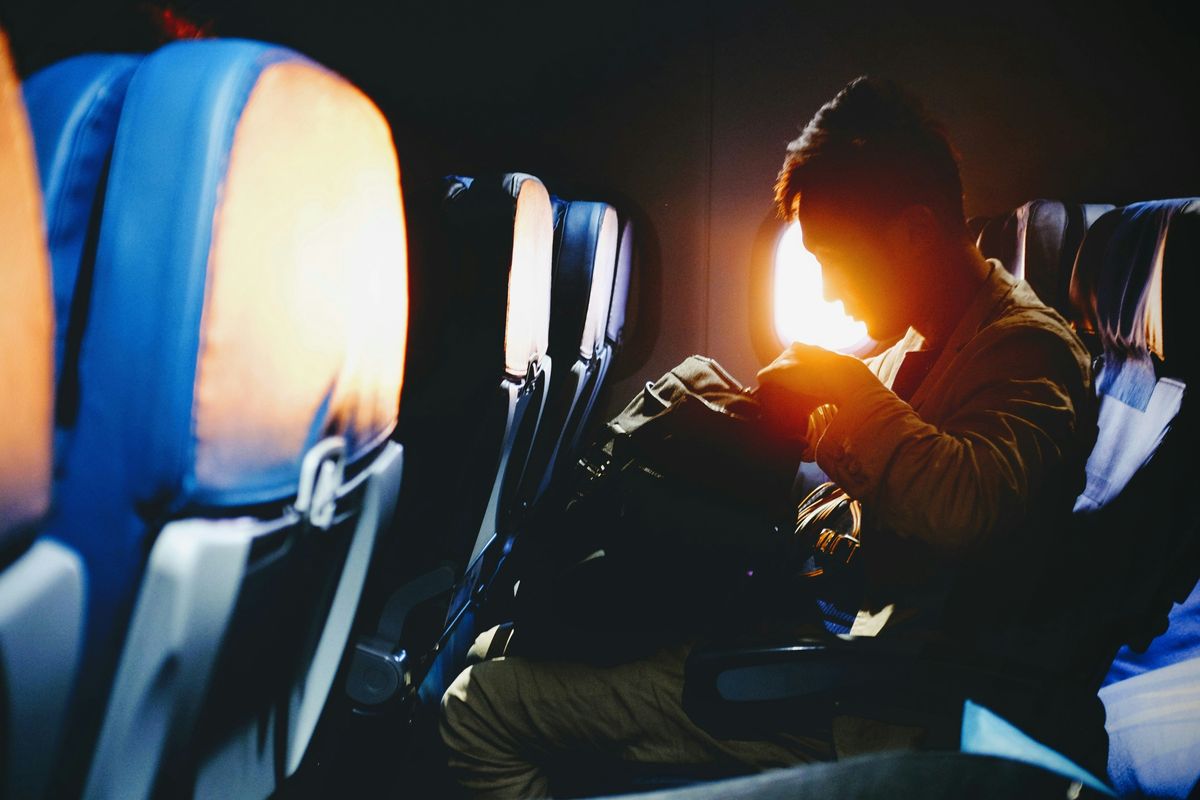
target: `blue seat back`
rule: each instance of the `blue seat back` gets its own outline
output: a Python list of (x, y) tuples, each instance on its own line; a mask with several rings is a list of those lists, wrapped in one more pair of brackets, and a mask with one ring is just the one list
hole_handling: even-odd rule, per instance
[[(405, 237), (395, 153), (388, 126), (372, 103), (342, 79), (290, 50), (246, 41), (190, 41), (168, 45), (138, 63), (131, 77), (113, 78), (129, 63), (120, 57), (53, 68), (37, 77), (48, 169), (44, 179), (64, 223), (55, 260), (63, 308), (87, 304), (86, 322), (64, 332), (63, 376), (77, 375), (78, 411), (61, 417), (52, 534), (81, 553), (90, 573), (85, 677), (78, 688), (71, 754), (85, 760), (104, 708), (109, 706), (87, 792), (99, 797), (115, 785), (132, 797), (149, 789), (162, 759), (186, 749), (209, 672), (244, 645), (224, 636), (225, 626), (248, 624), (236, 600), (266, 548), (281, 562), (305, 564), (315, 553), (297, 537), (309, 526), (306, 458), (332, 437), (339, 443), (328, 475), (364, 476), (378, 465), (395, 422), (403, 370), (407, 309)], [(339, 559), (369, 558), (374, 535), (355, 529), (329, 557), (330, 570), (272, 600), (308, 614), (315, 624), (305, 653), (278, 653), (280, 684), (296, 664), (307, 716), (318, 712), (333, 674), (315, 679), (308, 660), (315, 651), (342, 650), (349, 623), (329, 641), (320, 622), (355, 592)], [(77, 171), (103, 163), (105, 149), (112, 149), (99, 203)], [(204, 552), (227, 545), (228, 589)], [(181, 628), (170, 634), (152, 609), (174, 605)], [(235, 530), (221, 521), (251, 518), (279, 521), (272, 540), (263, 526), (244, 524)], [(288, 751), (302, 750), (308, 734), (276, 728)], [(163, 742), (143, 739), (147, 717), (164, 721)], [(94, 264), (87, 259), (86, 230), (97, 228)], [(266, 614), (257, 623), (278, 632), (280, 621)], [(203, 617), (203, 636), (183, 623)], [(181, 590), (206, 578), (203, 594)], [(238, 698), (225, 697), (221, 709), (238, 707)], [(325, 480), (326, 493), (348, 494)], [(123, 104), (115, 97), (127, 79)]]
[(554, 198), (555, 218), (551, 315), (549, 333), (549, 354), (558, 368), (550, 387), (545, 410), (520, 488), (522, 502), (532, 506), (549, 486), (561, 457), (570, 455), (598, 385), (602, 369), (611, 352), (606, 343), (606, 330), (612, 293), (619, 234), (618, 218), (614, 209), (605, 203)]
[[(417, 685), (422, 675), (406, 672), (441, 649), (437, 641), (457, 628), (494, 560), (499, 532), (517, 508), (512, 487), (520, 476), (541, 417), (553, 365), (548, 350), (554, 217), (548, 191), (538, 178), (521, 172), (479, 177), (450, 176), (443, 180), (439, 201), (420, 233), (421, 260), (414, 265), (414, 329), (409, 348), (413, 370), (401, 409), (398, 435), (405, 444), (405, 479), (394, 524), (397, 531), (372, 578), (362, 609), (355, 664), (347, 681), (349, 697), (367, 705), (383, 702), (406, 684)], [(429, 612), (418, 626), (407, 626), (409, 612), (418, 604)], [(396, 678), (385, 688), (376, 677), (385, 672)]]
[(412, 344), (436, 355), (432, 366), (416, 380), (402, 410), (401, 433), (409, 449), (409, 480), (403, 490), (401, 515), (414, 530), (439, 532), (407, 544), (400, 559), (424, 566), (446, 558), (460, 572), (475, 560), (513, 510), (511, 493), (503, 490), (522, 470), (540, 418), (553, 363), (548, 348), (553, 221), (549, 193), (538, 178), (521, 172), (495, 176), (445, 178), (439, 223), (440, 244), (420, 268), (428, 302), (443, 310)]
[(68, 428), (78, 408), (78, 376), (74, 370), (78, 363), (78, 344), (82, 341), (82, 326), (85, 324), (108, 166), (125, 93), (140, 57), (90, 54), (63, 61), (39, 71), (23, 83), (36, 149), (47, 221), (47, 241), (53, 263), (56, 332), (55, 332), (55, 382), (62, 384), (68, 341), (72, 342), (71, 369), (64, 385), (59, 385), (56, 416)]

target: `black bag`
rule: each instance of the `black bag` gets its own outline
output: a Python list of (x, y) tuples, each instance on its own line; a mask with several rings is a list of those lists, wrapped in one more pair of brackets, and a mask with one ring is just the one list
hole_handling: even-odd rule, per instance
[(614, 660), (640, 655), (677, 637), (694, 637), (744, 622), (748, 605), (761, 617), (774, 609), (790, 615), (811, 604), (786, 595), (793, 590), (804, 593), (793, 577), (807, 556), (809, 544), (795, 537), (795, 506), (789, 501), (792, 484), (805, 442), (785, 436), (764, 419), (758, 401), (712, 359), (693, 355), (639, 393), (586, 453), (559, 492), (559, 511), (542, 519), (535, 537), (546, 558), (522, 572), (515, 609), (516, 643), (522, 652), (550, 657)]

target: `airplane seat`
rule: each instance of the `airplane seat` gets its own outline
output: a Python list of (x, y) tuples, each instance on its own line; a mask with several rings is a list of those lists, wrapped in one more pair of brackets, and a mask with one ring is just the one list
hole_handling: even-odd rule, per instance
[(1026, 203), (1009, 213), (993, 218), (984, 226), (979, 235), (979, 246), (985, 257), (998, 259), (1014, 276), (1026, 280), (1045, 303), (1065, 314), (1069, 311), (1069, 282), (1076, 254), (1086, 231), (1098, 217), (1114, 207), (1109, 204), (1080, 204), (1038, 199)]
[[(84, 680), (77, 684), (62, 787), (92, 797), (143, 797), (162, 792), (204, 796), (265, 796), (299, 764), (322, 709), (346, 643), (380, 524), (390, 518), (398, 489), (402, 449), (391, 441), (402, 383), (407, 313), (405, 231), (394, 145), (386, 122), (372, 103), (344, 80), (290, 50), (252, 42), (208, 40), (171, 43), (137, 63), (121, 104), (97, 223), (94, 262), (55, 258), (68, 308), (86, 307), (85, 324), (67, 325), (62, 375), (77, 375), (77, 409), (60, 419), (51, 533), (81, 554), (89, 572)], [(86, 151), (102, 152), (102, 137), (89, 117), (58, 113), (53, 101), (78, 94), (78, 74), (66, 69), (41, 75), (46, 131), (56, 119), (81, 133), (57, 140), (81, 142), (44, 179), (70, 187)], [(84, 226), (89, 197), (58, 194)]]
[(972, 241), (979, 245), (980, 243), (980, 237), (983, 231), (988, 225), (992, 218), (984, 215), (976, 215), (967, 219), (967, 228), (970, 234)]
[(425, 263), (416, 265), (422, 293), (415, 302), (441, 311), (423, 315), (409, 350), (423, 367), (410, 381), (398, 429), (406, 448), (406, 475), (396, 518), (407, 534), (396, 538), (372, 580), (371, 599), (361, 616), (368, 631), (357, 639), (347, 676), (346, 693), (357, 708), (378, 710), (397, 697), (407, 701), (468, 611), (498, 549), (492, 545), (516, 507), (512, 490), (526, 464), (552, 380), (549, 334), (554, 223), (550, 195), (539, 179), (523, 172), (473, 178), (452, 176), (445, 180), (438, 230), (422, 232), (430, 240)]
[(1138, 203), (1107, 213), (1093, 225), (1080, 251), (1070, 289), (1084, 329), (1098, 336), (1103, 347), (1096, 380), (1100, 397), (1100, 437), (1089, 461), (1087, 486), (1075, 510), (1105, 534), (1120, 560), (1104, 571), (1096, 609), (1102, 619), (1115, 619), (1106, 652), (1115, 655), (1100, 695), (1106, 704), (1110, 739), (1110, 777), (1121, 790), (1184, 797), (1200, 777), (1200, 638), (1197, 634), (1200, 599), (1200, 515), (1194, 502), (1195, 486), (1190, 464), (1196, 439), (1196, 414), (1187, 389), (1199, 378), (1196, 339), (1187, 322), (1196, 293), (1193, 272), (1200, 249), (1200, 198)]
[(605, 330), (604, 355), (580, 423), (576, 427), (575, 437), (571, 445), (571, 452), (577, 452), (594, 427), (604, 421), (595, 419), (596, 409), (606, 387), (609, 373), (614, 360), (619, 357), (624, 346), (627, 335), (626, 327), (627, 309), (634, 258), (634, 227), (632, 219), (627, 217), (621, 218), (618, 211), (620, 227), (610, 304)]
[(18, 83), (4, 33), (0, 29), (0, 243), (0, 387), (0, 587), (0, 798), (38, 798), (44, 796), (56, 765), (55, 756), (63, 734), (70, 691), (78, 668), (84, 621), (85, 570), (78, 556), (52, 539), (38, 536), (51, 501), (54, 331), (52, 292), (34, 150)]
[(618, 219), (615, 209), (605, 203), (554, 199), (555, 226), (549, 354), (558, 367), (557, 377), (549, 386), (544, 415), (532, 447), (520, 490), (520, 502), (531, 507), (544, 493), (555, 476), (560, 457), (569, 458), (601, 370), (609, 358), (605, 334), (612, 293), (618, 245)]

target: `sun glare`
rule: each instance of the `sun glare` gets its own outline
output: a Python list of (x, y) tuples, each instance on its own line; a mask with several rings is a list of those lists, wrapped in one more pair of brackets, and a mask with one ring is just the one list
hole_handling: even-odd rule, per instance
[(829, 349), (847, 351), (863, 343), (868, 338), (865, 324), (847, 315), (840, 301), (826, 302), (823, 297), (820, 264), (812, 254), (804, 248), (800, 224), (791, 222), (778, 242), (775, 254), (773, 299), (775, 330), (781, 341), (787, 344), (798, 342), (818, 345)]

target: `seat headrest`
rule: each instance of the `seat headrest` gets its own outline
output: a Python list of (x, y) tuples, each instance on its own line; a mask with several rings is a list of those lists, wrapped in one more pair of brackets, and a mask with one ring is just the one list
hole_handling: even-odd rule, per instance
[[(514, 379), (524, 378), (548, 351), (553, 243), (553, 212), (549, 193), (538, 178), (524, 173), (511, 173), (496, 177), (447, 177), (444, 197), (455, 268), (468, 285), (460, 288), (460, 300), (477, 305), (484, 317), (496, 317), (503, 331), (504, 371)], [(499, 299), (505, 303), (497, 315), (489, 305)], [(487, 319), (478, 323), (491, 328)]]
[[(54, 64), (29, 77), (23, 84), (36, 151), (46, 219), (47, 239), (52, 265), (55, 319), (55, 374), (61, 373), (80, 271), (89, 272), (92, 265), (83, 265), (84, 260), (94, 258), (95, 239), (102, 203), (104, 176), (110, 158), (127, 86), (141, 57), (91, 53)], [(59, 405), (72, 392), (60, 384)], [(77, 305), (75, 316), (83, 315), (83, 309)], [(71, 330), (72, 336), (81, 336), (82, 330)], [(81, 319), (74, 326), (81, 329)]]
[[(237, 505), (272, 502), (295, 492), (303, 454), (325, 436), (345, 436), (351, 462), (377, 446), (394, 428), (403, 372), (407, 318), (406, 241), (398, 169), (389, 127), (374, 104), (342, 78), (287, 49), (244, 41), (204, 40), (171, 43), (142, 60), (129, 84), (114, 145), (95, 265), (94, 291), (84, 347), (80, 428), (109, 429), (135, 492), (174, 505)], [(106, 439), (97, 432), (82, 447), (96, 447)]]
[(980, 250), (988, 257), (999, 259), (1014, 276), (1026, 280), (1043, 302), (1061, 310), (1067, 306), (1069, 278), (1078, 248), (1087, 229), (1093, 221), (1113, 206), (1102, 204), (1068, 204), (1052, 200), (1038, 199), (1024, 204), (1008, 214), (991, 220), (979, 236)]
[(34, 153), (18, 82), (9, 55), (7, 40), (0, 30), (0, 210), (0, 438), (0, 550), (8, 546), (19, 528), (39, 518), (47, 510), (51, 475), (52, 345), (53, 328), (49, 266), (43, 235), (43, 220)]
[(1106, 354), (1144, 358), (1151, 352), (1159, 358), (1166, 374), (1187, 374), (1195, 354), (1185, 327), (1184, 310), (1192, 303), (1191, 274), (1200, 255), (1200, 197), (1131, 204), (1104, 214), (1090, 228), (1079, 251), (1071, 281), (1070, 296), (1082, 328), (1098, 336)]
[(634, 227), (632, 219), (626, 219), (621, 226), (612, 295), (606, 333), (607, 339), (614, 347), (623, 343), (631, 276), (634, 257)]
[(611, 206), (600, 202), (564, 200), (556, 197), (553, 201), (555, 206), (555, 243), (550, 332), (551, 356), (560, 359), (590, 359), (603, 347), (609, 307), (611, 302), (619, 234), (617, 214)]

